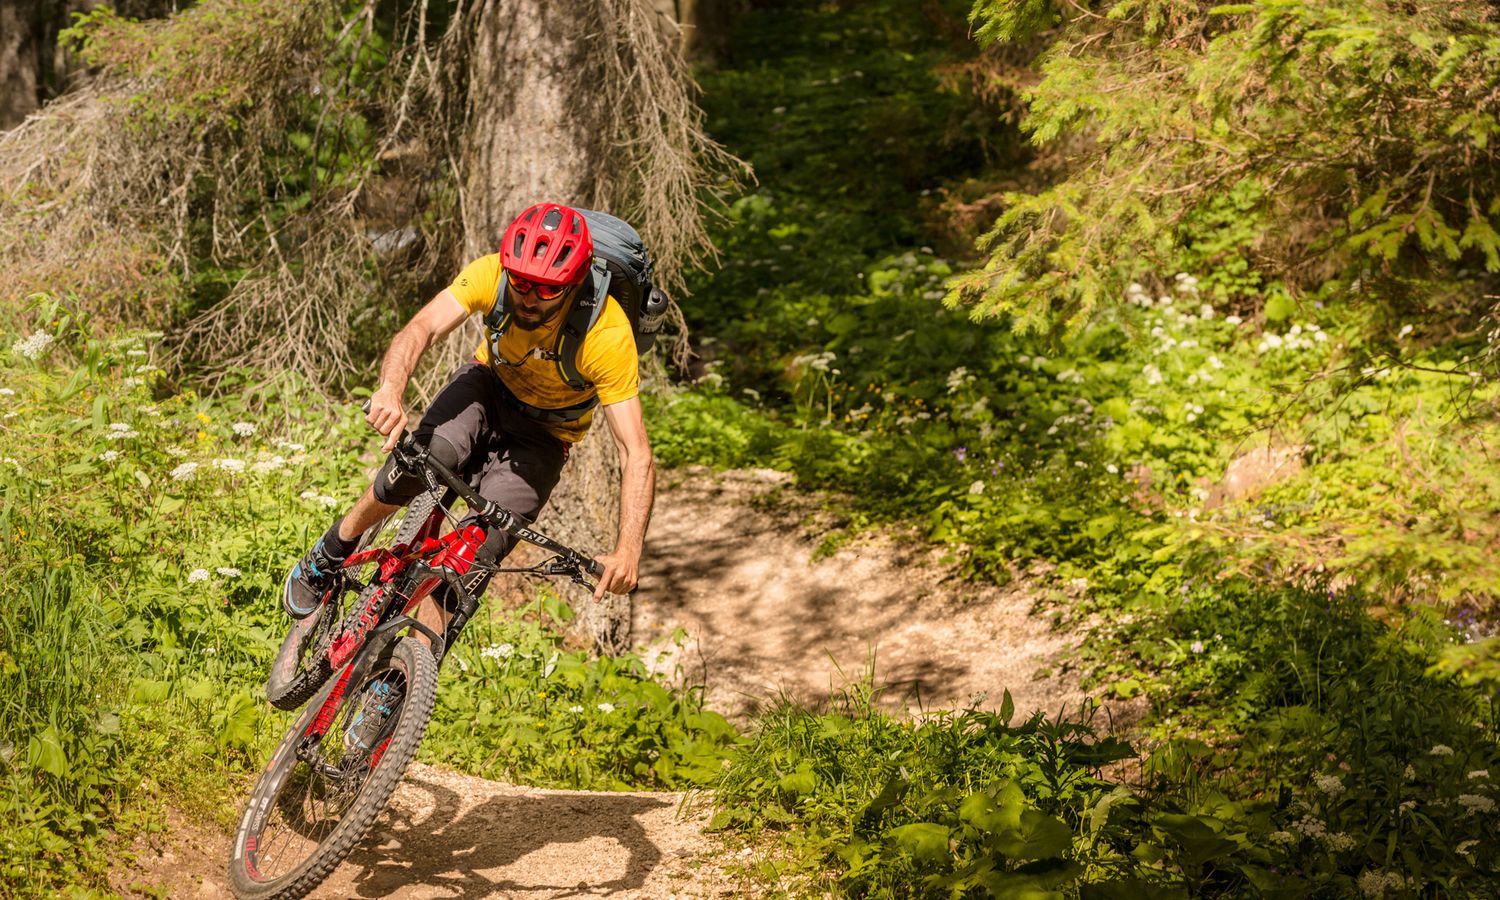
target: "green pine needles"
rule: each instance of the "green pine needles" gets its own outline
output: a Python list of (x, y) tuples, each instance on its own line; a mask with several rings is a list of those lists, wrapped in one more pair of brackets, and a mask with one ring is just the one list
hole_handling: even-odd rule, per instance
[[(1472, 320), (1488, 308), (1483, 296), (1500, 268), (1500, 193), (1494, 138), (1500, 126), (1500, 32), (1491, 5), (1475, 2), (1367, 2), (1363, 0), (1273, 0), (1225, 6), (1179, 0), (1140, 0), (1082, 5), (1019, 0), (980, 0), (971, 17), (981, 41), (1016, 41), (1046, 32), (1053, 41), (1039, 62), (1042, 79), (1029, 93), (1025, 127), (1035, 144), (1062, 146), (1070, 160), (1064, 175), (1043, 190), (1007, 193), (1004, 212), (981, 242), (987, 264), (950, 282), (949, 304), (971, 304), (975, 317), (1010, 316), (1019, 331), (1079, 327), (1100, 305), (1117, 303), (1126, 284), (1143, 271), (1201, 271), (1205, 286), (1251, 313), (1276, 297), (1347, 296), (1384, 306), (1415, 304), (1427, 311)], [(1458, 292), (1424, 290), (1434, 279), (1459, 284)]]

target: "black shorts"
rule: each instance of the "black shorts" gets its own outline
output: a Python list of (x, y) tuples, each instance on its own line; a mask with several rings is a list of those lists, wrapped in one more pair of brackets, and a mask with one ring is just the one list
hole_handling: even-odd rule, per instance
[[(471, 361), (459, 367), (434, 400), (415, 431), (417, 441), (432, 448), (433, 454), (476, 485), (479, 495), (533, 521), (541, 511), (557, 483), (568, 454), (568, 444), (547, 431), (544, 426), (506, 403), (498, 377), (486, 366)], [(404, 472), (388, 458), (373, 484), (374, 497), (384, 503), (406, 505), (426, 486), (418, 477)], [(507, 539), (501, 546), (487, 542), (485, 556), (497, 561), (511, 545)]]

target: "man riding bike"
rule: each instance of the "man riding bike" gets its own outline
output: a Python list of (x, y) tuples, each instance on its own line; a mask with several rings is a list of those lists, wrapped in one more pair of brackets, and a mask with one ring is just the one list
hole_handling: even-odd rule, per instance
[[(382, 362), (379, 385), (370, 402), (366, 420), (385, 437), (383, 453), (394, 449), (409, 421), (402, 396), (422, 353), (473, 314), (488, 315), (502, 299), (508, 313), (497, 327), (492, 323), (473, 360), (460, 366), (426, 412), (414, 434), (432, 456), (454, 471), (478, 475), (478, 494), (534, 521), (559, 479), (571, 445), (582, 439), (591, 424), (594, 406), (602, 408), (622, 463), (619, 534), (615, 549), (597, 559), (604, 568), (593, 597), (632, 591), (638, 580), (639, 562), (654, 495), (654, 464), (640, 406), (637, 348), (630, 320), (613, 296), (607, 297), (598, 319), (583, 337), (575, 364), (585, 383), (581, 392), (564, 380), (552, 349), (572, 303), (587, 295), (595, 246), (580, 211), (551, 202), (529, 207), (508, 226), (499, 252), (472, 261), (395, 336)], [(310, 615), (338, 586), (339, 566), (355, 548), (364, 532), (421, 493), (426, 485), (388, 458), (369, 488), (290, 570), (283, 591), (283, 606), (294, 619)], [(494, 528), (475, 556), (491, 566), (508, 554), (515, 539)], [(424, 603), (417, 620), (441, 635), (444, 613), (430, 600)]]

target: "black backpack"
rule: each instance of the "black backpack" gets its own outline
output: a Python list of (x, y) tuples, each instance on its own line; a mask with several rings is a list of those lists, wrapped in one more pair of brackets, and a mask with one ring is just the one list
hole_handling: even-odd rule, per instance
[[(577, 209), (587, 222), (594, 245), (594, 260), (588, 276), (558, 332), (557, 341), (546, 358), (557, 363), (561, 379), (579, 393), (591, 387), (578, 370), (577, 357), (584, 339), (602, 314), (607, 296), (614, 296), (632, 323), (638, 355), (651, 349), (669, 306), (669, 298), (652, 284), (654, 263), (637, 230), (619, 218), (599, 211)], [(498, 342), (509, 324), (508, 275), (502, 274), (493, 310), (485, 316), (492, 358), (498, 358)], [(595, 396), (581, 403), (561, 409), (544, 409), (517, 401), (524, 413), (544, 421), (570, 421), (578, 419), (598, 403)]]

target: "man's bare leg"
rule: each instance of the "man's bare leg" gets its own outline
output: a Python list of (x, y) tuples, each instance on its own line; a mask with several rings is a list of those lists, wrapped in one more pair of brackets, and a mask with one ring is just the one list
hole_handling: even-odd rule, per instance
[(338, 530), (339, 538), (346, 541), (355, 541), (368, 529), (400, 508), (400, 505), (384, 503), (375, 498), (372, 485), (344, 516), (340, 523)]

